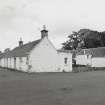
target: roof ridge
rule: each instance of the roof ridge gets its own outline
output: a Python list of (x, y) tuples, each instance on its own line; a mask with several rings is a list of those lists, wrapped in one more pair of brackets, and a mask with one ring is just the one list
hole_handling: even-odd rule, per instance
[(21, 48), (29, 44), (36, 42), (41, 40), (42, 39), (38, 39), (24, 44), (20, 47), (21, 46), (17, 46), (11, 50), (11, 51), (15, 49), (16, 48)]
[(36, 40), (35, 40), (31, 42), (29, 42), (25, 44), (20, 47), (18, 46), (7, 52), (2, 53), (1, 56), (3, 55), (9, 58), (10, 57), (14, 57), (12, 56), (19, 57), (24, 57), (28, 55), (27, 51), (28, 52), (30, 52), (34, 46), (35, 46), (42, 40), (40, 39)]
[(86, 49), (80, 49), (82, 50), (86, 50), (93, 49), (104, 48), (105, 48), (105, 47), (99, 47), (95, 48), (86, 48), (88, 49), (84, 48)]

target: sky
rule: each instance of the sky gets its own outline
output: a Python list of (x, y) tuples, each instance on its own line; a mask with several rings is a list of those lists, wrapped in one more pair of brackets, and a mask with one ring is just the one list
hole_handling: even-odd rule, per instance
[(49, 38), (52, 42), (56, 48), (60, 48), (62, 43), (67, 40), (67, 36), (71, 34), (73, 30), (74, 31), (77, 31), (83, 28), (85, 28), (100, 31), (105, 31), (105, 0), (0, 0), (0, 50), (3, 51), (5, 50), (3, 49), (9, 48), (11, 49), (17, 46), (18, 46), (18, 42), (21, 36), (24, 43), (26, 43), (40, 38), (41, 34), (40, 32), (42, 29), (43, 25), (47, 25), (46, 26), (49, 32)]

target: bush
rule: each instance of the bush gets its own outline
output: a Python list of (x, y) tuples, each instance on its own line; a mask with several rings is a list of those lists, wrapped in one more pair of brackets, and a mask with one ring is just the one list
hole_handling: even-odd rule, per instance
[(73, 72), (77, 73), (78, 72), (83, 72), (92, 71), (94, 70), (90, 67), (86, 66), (75, 66), (77, 67), (73, 67)]

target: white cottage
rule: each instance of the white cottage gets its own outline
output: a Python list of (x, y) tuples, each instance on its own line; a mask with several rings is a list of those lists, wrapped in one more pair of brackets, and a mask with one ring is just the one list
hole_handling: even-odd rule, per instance
[(63, 72), (63, 71), (67, 72), (71, 72), (72, 70), (72, 56), (71, 52), (66, 51), (62, 50), (56, 50), (56, 49), (48, 38), (48, 31), (44, 28), (41, 32), (41, 39), (30, 42), (24, 45), (22, 40), (19, 41), (19, 46), (18, 46), (12, 50), (8, 50), (1, 54), (0, 55), (0, 66), (12, 69), (19, 70), (26, 72)]
[(99, 47), (97, 48), (83, 49), (82, 49), (77, 53), (76, 58), (76, 64), (79, 65), (88, 65), (92, 67), (105, 67), (105, 47)]

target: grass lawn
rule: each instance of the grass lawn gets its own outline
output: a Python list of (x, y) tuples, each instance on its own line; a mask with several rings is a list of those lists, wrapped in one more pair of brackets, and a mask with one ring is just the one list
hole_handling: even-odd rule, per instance
[(2, 69), (0, 69), (0, 105), (105, 105), (105, 71), (95, 71), (89, 72), (71, 73), (50, 73), (30, 74), (18, 72), (10, 71)]

